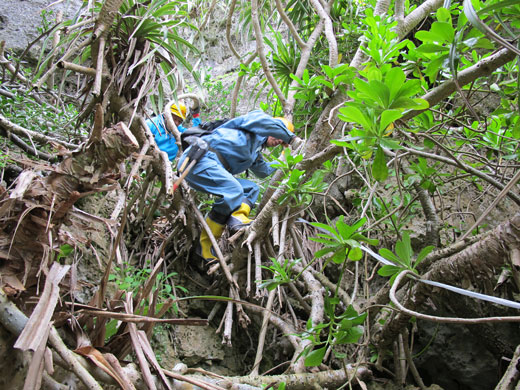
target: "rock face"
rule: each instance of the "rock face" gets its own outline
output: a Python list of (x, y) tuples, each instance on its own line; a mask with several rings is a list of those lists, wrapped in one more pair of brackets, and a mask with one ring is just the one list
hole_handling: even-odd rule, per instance
[[(418, 341), (424, 349), (422, 354), (415, 362), (425, 383), (437, 383), (447, 390), (453, 389), (470, 390), (486, 390), (494, 388), (499, 379), (496, 360), (492, 355), (475, 337), (465, 326), (453, 324), (422, 324), (422, 331)], [(430, 343), (428, 348), (423, 347)]]
[(213, 327), (178, 326), (173, 330), (176, 352), (181, 361), (191, 367), (195, 366), (210, 369), (211, 371), (226, 375), (235, 375), (243, 368), (236, 354), (231, 348), (227, 348), (222, 344), (220, 335), (216, 333)]
[(67, 0), (63, 1), (47, 0), (2, 0), (0, 4), (0, 41), (6, 41), (5, 47), (16, 52), (20, 52), (24, 50), (30, 42), (37, 38), (41, 33), (43, 17), (52, 26), (58, 11), (62, 11), (65, 16), (72, 16), (80, 7), (83, 1), (79, 0)]

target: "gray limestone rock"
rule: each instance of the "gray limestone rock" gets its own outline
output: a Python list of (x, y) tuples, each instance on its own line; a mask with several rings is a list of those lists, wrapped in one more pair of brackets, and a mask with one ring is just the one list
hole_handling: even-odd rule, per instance
[(51, 27), (55, 22), (55, 18), (59, 10), (62, 11), (65, 17), (71, 17), (79, 10), (83, 0), (2, 0), (0, 3), (0, 41), (5, 41), (5, 48), (17, 52), (22, 52), (30, 42), (37, 38), (42, 32), (42, 23), (45, 18)]

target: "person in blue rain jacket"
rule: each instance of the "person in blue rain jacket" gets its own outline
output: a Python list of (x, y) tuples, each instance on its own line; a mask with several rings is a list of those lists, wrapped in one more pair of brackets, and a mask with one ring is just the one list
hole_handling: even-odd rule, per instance
[[(146, 120), (146, 124), (154, 136), (155, 141), (159, 149), (167, 153), (170, 161), (174, 160), (178, 152), (178, 148), (175, 137), (171, 132), (166, 129), (166, 121), (163, 113), (151, 119)], [(184, 132), (186, 129), (182, 124), (185, 119), (186, 121), (187, 113), (186, 105), (181, 104), (173, 104), (171, 107), (172, 116), (175, 124), (180, 133)], [(193, 116), (192, 126), (197, 126), (201, 123), (199, 111), (200, 110), (198, 106), (192, 110), (192, 118)]]
[[(227, 224), (232, 234), (251, 222), (249, 215), (259, 195), (259, 187), (251, 181), (233, 176), (248, 170), (260, 178), (265, 178), (276, 170), (262, 158), (262, 150), (266, 147), (272, 147), (282, 144), (289, 144), (295, 137), (293, 124), (284, 117), (273, 117), (260, 110), (256, 110), (244, 115), (230, 120), (214, 130), (211, 134), (201, 137), (209, 144), (209, 150), (192, 169), (185, 179), (193, 189), (217, 196), (206, 221), (216, 239), (220, 238)], [(207, 232), (203, 229), (200, 236), (197, 253), (207, 261), (217, 259), (212, 250), (212, 245)], [(189, 146), (179, 158), (178, 166), (180, 167), (190, 150)]]

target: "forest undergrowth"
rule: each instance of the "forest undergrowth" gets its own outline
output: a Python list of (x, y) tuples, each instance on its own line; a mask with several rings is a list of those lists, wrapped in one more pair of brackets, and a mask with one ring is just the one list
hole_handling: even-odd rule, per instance
[[(420, 388), (514, 390), (519, 382), (518, 294), (520, 287), (519, 97), (518, 54), (519, 4), (507, 1), (444, 3), (437, 0), (352, 2), (342, 1), (227, 1), (110, 0), (85, 3), (72, 20), (55, 19), (33, 44), (41, 48), (40, 57), (31, 60), (0, 45), (0, 168), (0, 266), (1, 282), (0, 323), (10, 335), (3, 369), (21, 373), (1, 379), (8, 388), (35, 388), (212, 389), (335, 389)], [(192, 254), (213, 199), (190, 189), (184, 182), (178, 191), (171, 191), (178, 172), (156, 145), (144, 121), (163, 112), (170, 130), (182, 146), (169, 107), (180, 100), (189, 107), (199, 103), (206, 120), (242, 115), (241, 107), (253, 107), (291, 119), (302, 142), (290, 148), (277, 147), (264, 156), (278, 165), (276, 174), (264, 181), (252, 224), (231, 237), (227, 232), (215, 245), (218, 261), (204, 265)], [(224, 83), (205, 64), (210, 43), (239, 64)], [(180, 348), (181, 339), (191, 346), (202, 344), (192, 355)]]

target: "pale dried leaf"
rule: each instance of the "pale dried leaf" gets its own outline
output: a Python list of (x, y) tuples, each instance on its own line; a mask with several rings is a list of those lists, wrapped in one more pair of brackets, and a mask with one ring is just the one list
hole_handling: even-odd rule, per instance
[(116, 380), (123, 390), (129, 390), (133, 389), (133, 386), (130, 386), (126, 380), (120, 376), (120, 375), (105, 358), (102, 353), (93, 347), (89, 346), (85, 346), (77, 349), (73, 352), (75, 352), (90, 359), (94, 364), (109, 375)]
[[(143, 351), (143, 348), (139, 339), (138, 333), (136, 325), (132, 323), (128, 323), (128, 328), (130, 332), (131, 339), (133, 348), (138, 360), (140, 366), (142, 371), (142, 375), (144, 380), (147, 385), (149, 390), (156, 390), (155, 382)], [(125, 306), (127, 313), (133, 314), (132, 299), (131, 294), (127, 294), (127, 300)]]
[(39, 301), (32, 314), (13, 347), (23, 350), (32, 349), (34, 352), (42, 342), (48, 338), (48, 326), (52, 316), (59, 297), (59, 284), (71, 266), (53, 263), (45, 282), (45, 286)]
[(27, 372), (23, 390), (37, 390), (41, 387), (44, 364), (44, 360), (46, 348), (47, 340), (51, 325), (47, 323), (47, 327), (45, 330), (45, 337), (40, 340), (40, 344), (37, 348), (33, 355)]
[(2, 274), (1, 277), (2, 283), (0, 283), (4, 286), (7, 286), (19, 292), (24, 291), (25, 291), (25, 288), (21, 281), (14, 275), (6, 275)]
[(145, 332), (141, 331), (138, 331), (138, 336), (144, 352), (149, 361), (152, 365), (161, 378), (164, 384), (168, 390), (172, 390), (170, 385), (161, 367), (156, 358)]
[(21, 199), (31, 184), (33, 179), (37, 176), (35, 172), (26, 170), (19, 175), (17, 184), (13, 191), (12, 190), (9, 197), (12, 199)]

